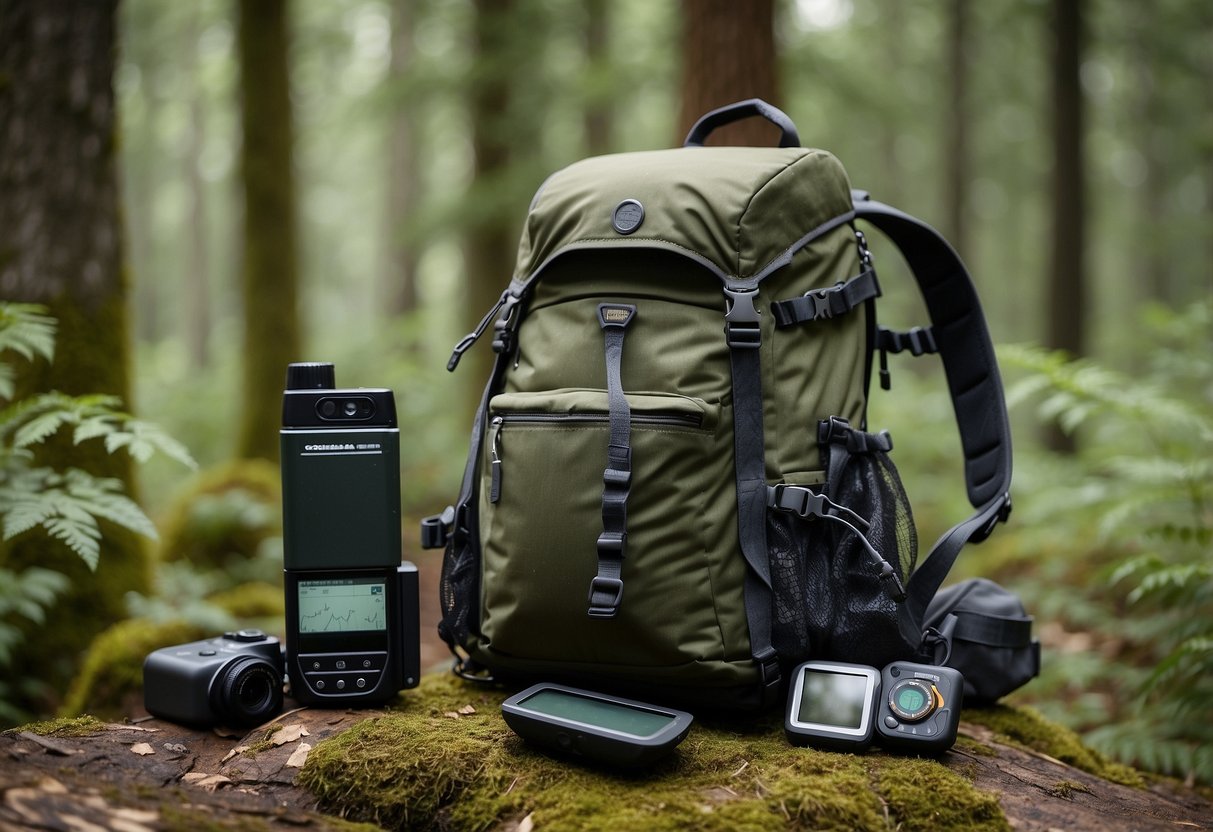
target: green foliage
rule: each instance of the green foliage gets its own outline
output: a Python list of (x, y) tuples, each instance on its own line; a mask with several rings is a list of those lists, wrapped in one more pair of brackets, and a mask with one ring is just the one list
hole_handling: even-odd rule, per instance
[[(1213, 366), (1210, 362), (1213, 302), (1204, 301), (1176, 314), (1152, 308), (1138, 342), (1144, 346), (1149, 368), (1139, 378), (1036, 349), (1018, 347), (999, 351), (1005, 362), (1030, 373), (1009, 391), (1012, 403), (1035, 399), (1041, 419), (1056, 420), (1085, 440), (1077, 460), (1052, 460), (1046, 476), (1033, 478), (1025, 508), (1031, 520), (1058, 538), (1086, 542), (1085, 560), (1103, 565), (1101, 577), (1083, 594), (1078, 574), (1059, 583), (1056, 612), (1068, 631), (1087, 631), (1104, 658), (1086, 657), (1084, 685), (1106, 695), (1084, 698), (1086, 739), (1102, 751), (1150, 770), (1213, 782), (1213, 565)], [(1050, 590), (1041, 589), (1042, 601), (1048, 606)]]
[(281, 486), (278, 466), (263, 460), (237, 460), (206, 469), (181, 488), (166, 513), (162, 526), (162, 537), (157, 559), (168, 562), (185, 560), (199, 567), (227, 567), (256, 557), (266, 541), (281, 537)]
[[(124, 451), (140, 462), (157, 452), (192, 466), (187, 450), (153, 426), (135, 419), (118, 409), (121, 403), (109, 396), (89, 395), (73, 397), (57, 392), (36, 393), (18, 398), (13, 354), (28, 361), (53, 359), (55, 323), (39, 305), (0, 303), (0, 525), (5, 543), (38, 530), (69, 548), (92, 570), (96, 570), (101, 554), (101, 523), (105, 521), (135, 533), (154, 538), (157, 531), (139, 506), (126, 495), (118, 479), (97, 477), (77, 468), (58, 470), (38, 462), (37, 447), (64, 429), (71, 428), (73, 445), (101, 440), (108, 454)], [(68, 586), (68, 579), (60, 573), (34, 566), (14, 571), (0, 566), (0, 669), (9, 665), (29, 626), (44, 625), (47, 611)], [(17, 688), (25, 682), (0, 681), (0, 718), (10, 722), (19, 716), (12, 702), (27, 690)]]
[(135, 618), (117, 623), (96, 637), (89, 648), (82, 666), (74, 678), (61, 709), (61, 715), (72, 717), (87, 713), (118, 719), (128, 712), (131, 701), (142, 689), (142, 665), (148, 653), (160, 648), (213, 636), (214, 630), (181, 620), (162, 622)]

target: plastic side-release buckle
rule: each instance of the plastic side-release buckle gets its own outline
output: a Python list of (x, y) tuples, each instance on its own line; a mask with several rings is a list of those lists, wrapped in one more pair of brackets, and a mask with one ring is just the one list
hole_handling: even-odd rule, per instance
[(765, 705), (775, 701), (779, 698), (782, 676), (778, 656), (773, 647), (767, 647), (752, 658), (759, 669), (762, 690), (762, 700)]
[(759, 321), (760, 312), (755, 305), (754, 301), (757, 296), (757, 289), (737, 289), (725, 288), (724, 291), (728, 299), (728, 306), (725, 316), (725, 325), (726, 341), (729, 347), (743, 349), (758, 349), (761, 344), (761, 331)]
[(454, 524), (455, 510), (453, 506), (447, 506), (441, 514), (428, 516), (422, 519), (420, 526), (420, 541), (422, 549), (437, 549), (446, 547)]

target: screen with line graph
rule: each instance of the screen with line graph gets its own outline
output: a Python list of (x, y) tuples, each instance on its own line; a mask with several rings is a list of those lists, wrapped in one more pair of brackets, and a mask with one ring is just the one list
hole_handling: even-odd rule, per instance
[(386, 584), (381, 578), (356, 578), (352, 579), (298, 581), (299, 633), (304, 634), (355, 631), (382, 631), (386, 629)]

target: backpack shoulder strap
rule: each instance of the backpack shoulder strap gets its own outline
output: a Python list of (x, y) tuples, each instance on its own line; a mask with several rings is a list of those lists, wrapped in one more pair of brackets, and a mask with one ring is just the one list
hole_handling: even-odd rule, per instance
[(1010, 429), (1003, 388), (986, 322), (970, 275), (956, 252), (938, 232), (918, 219), (870, 198), (865, 191), (852, 191), (856, 217), (872, 224), (897, 245), (914, 275), (930, 315), (933, 335), (944, 367), (962, 442), (967, 496), (976, 513), (943, 534), (908, 582), (901, 625), (904, 636), (915, 644), (921, 636), (926, 609), (965, 543), (984, 541), (998, 522), (1005, 521), (1011, 510), (1010, 489), (1012, 466)]

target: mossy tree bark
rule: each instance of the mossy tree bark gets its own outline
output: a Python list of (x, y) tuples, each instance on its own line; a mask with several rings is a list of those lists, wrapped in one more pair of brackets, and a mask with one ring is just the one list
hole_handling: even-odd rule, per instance
[[(774, 0), (738, 3), (733, 0), (683, 0), (681, 107), (677, 140), (679, 145), (695, 121), (709, 110), (740, 100), (758, 97), (778, 107), (780, 103), (774, 35)], [(774, 146), (778, 139), (778, 130), (763, 119), (750, 118), (713, 131), (707, 143), (711, 145), (741, 145)]]
[[(521, 5), (517, 0), (475, 0), (472, 39), (476, 67), (469, 96), (473, 154), (474, 198), (464, 245), (467, 300), (463, 305), (466, 328), (471, 331), (485, 311), (493, 306), (509, 281), (516, 255), (518, 206), (506, 198), (515, 192), (510, 188), (509, 175), (516, 158), (514, 147), (523, 147), (531, 127), (512, 113), (512, 100), (516, 84), (521, 84), (528, 64), (520, 31)], [(470, 408), (477, 401), (495, 357), (488, 343), (479, 344), (462, 359), (470, 366), (461, 370), (469, 386), (465, 394)], [(491, 341), (491, 330), (483, 340)]]
[[(1086, 339), (1087, 295), (1085, 269), (1085, 198), (1086, 182), (1083, 146), (1084, 126), (1084, 101), (1080, 76), (1084, 39), (1083, 0), (1054, 0), (1052, 21), (1054, 46), (1053, 61), (1053, 126), (1052, 233), (1051, 267), (1046, 295), (1047, 346), (1077, 356), (1085, 354)], [(1076, 446), (1072, 437), (1053, 424), (1046, 428), (1045, 440), (1049, 448), (1059, 453), (1074, 453)]]
[[(417, 274), (418, 264), (418, 246), (404, 238), (405, 220), (420, 202), (421, 191), (419, 142), (420, 134), (418, 122), (408, 102), (397, 104), (391, 119), (388, 138), (389, 170), (385, 239), (386, 248), (380, 281), (380, 297), (388, 314), (398, 316), (413, 312), (418, 306)], [(392, 7), (392, 28), (390, 70), (391, 83), (398, 88), (404, 84), (413, 61), (416, 7), (415, 0), (394, 0)]]
[[(59, 322), (55, 361), (22, 366), (17, 395), (56, 390), (70, 394), (107, 393), (130, 401), (131, 379), (128, 321), (128, 287), (116, 172), (115, 102), (113, 86), (116, 46), (116, 0), (0, 0), (0, 298), (45, 304)], [(97, 573), (90, 573), (78, 557), (64, 547), (32, 536), (0, 551), (0, 562), (11, 568), (37, 564), (64, 572), (71, 578), (73, 589), (53, 610), (13, 672), (36, 664), (38, 679), (62, 679), (71, 672), (80, 651), (99, 629), (122, 616), (125, 592), (149, 590), (149, 557), (142, 538), (103, 523), (102, 553)], [(128, 494), (134, 492), (132, 460), (124, 453), (109, 455), (97, 441), (75, 446), (65, 436), (38, 448), (40, 462), (60, 469), (73, 467), (125, 482)]]
[(238, 456), (277, 461), (280, 396), (288, 363), (302, 359), (298, 299), (296, 201), (292, 161), (293, 132), (288, 69), (288, 0), (239, 0), (239, 30), (238, 43), (243, 134), (241, 161), (244, 196), (244, 250), (242, 276), (244, 307), (244, 354)]

